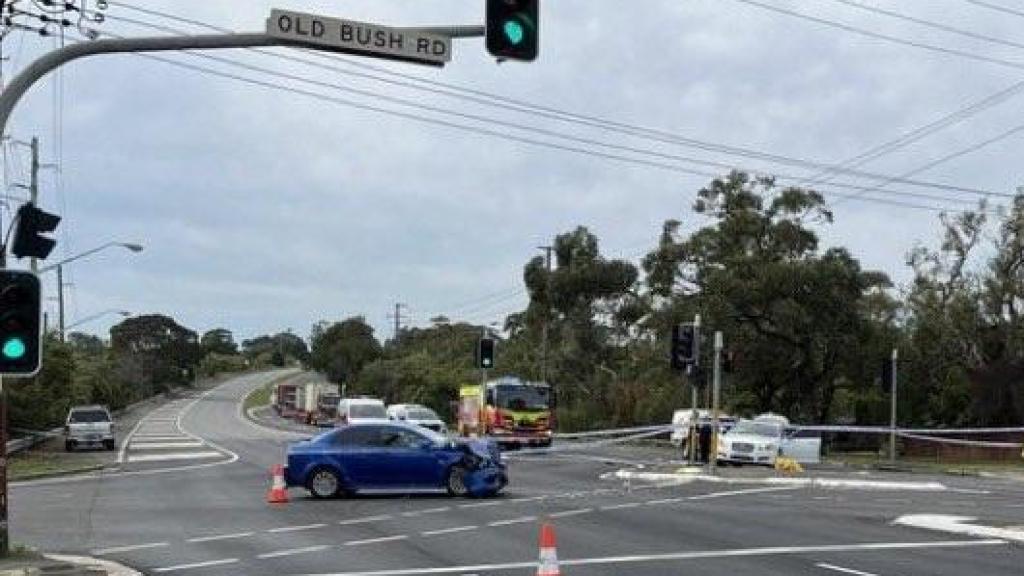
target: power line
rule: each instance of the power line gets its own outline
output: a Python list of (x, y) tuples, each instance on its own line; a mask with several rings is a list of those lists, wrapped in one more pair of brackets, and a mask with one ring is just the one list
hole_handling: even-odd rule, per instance
[(831, 0), (831, 1), (862, 10), (909, 22), (934, 29), (969, 38), (1016, 48), (1024, 48), (1024, 44), (1008, 40), (993, 37), (943, 24), (873, 6), (866, 5), (852, 0)]
[[(839, 164), (850, 166), (860, 166), (911, 144), (980, 112), (1004, 102), (1024, 91), (1024, 81), (1019, 81), (1002, 90), (998, 91), (925, 125), (905, 133), (893, 139), (871, 148)], [(831, 178), (823, 178), (832, 172), (825, 170), (814, 175), (806, 182), (810, 184), (821, 182), (828, 182)]]
[(818, 17), (761, 2), (756, 0), (733, 0), (770, 11), (868, 37), (931, 51), (999, 65), (1020, 70), (1024, 68), (1024, 62), (1012, 61), (930, 44), (901, 38), (876, 32), (828, 19)]
[(1016, 10), (1003, 6), (980, 0), (964, 0), (968, 3), (993, 10), (1018, 16), (1024, 17), (1024, 12)]
[[(439, 90), (356, 72), (306, 59), (252, 47), (249, 51), (340, 73), (469, 100), (485, 105), (537, 116), (579, 124), (671, 144), (677, 144), (699, 149), (763, 160), (793, 166), (828, 170), (888, 182), (892, 181), (893, 176), (854, 170), (834, 165), (687, 138), (667, 132), (625, 124), (514, 100), (479, 91), (472, 91), (492, 99), (477, 98), (449, 90)], [(660, 158), (729, 169), (736, 168), (733, 164), (668, 154), (627, 146), (613, 145), (584, 138), (569, 137), (564, 134), (540, 128), (523, 126), (515, 123), (428, 106), (398, 98), (382, 96), (377, 93), (358, 90), (329, 83), (330, 88), (387, 99), (405, 106), (412, 106), (446, 114), (452, 114), (477, 121), (496, 123), (505, 127), (542, 133), (548, 136), (573, 140), (579, 143), (609, 147), (629, 152), (652, 155)], [(234, 31), (195, 20), (116, 1), (116, 5), (147, 14), (183, 22), (226, 33)], [(993, 195), (990, 191), (928, 182), (907, 180), (902, 184), (982, 195)], [(182, 30), (116, 15), (107, 15), (111, 19), (178, 34), (188, 32)], [(309, 53), (338, 62), (352, 63), (345, 59), (314, 51)], [(400, 75), (421, 82), (429, 82), (410, 75)], [(367, 65), (371, 68), (391, 74), (391, 71)], [(785, 180), (797, 178), (784, 175), (777, 175)], [(257, 69), (264, 73), (277, 73), (264, 69)], [(935, 200), (944, 201), (942, 197), (930, 197)], [(467, 90), (460, 87), (451, 87), (456, 90)], [(284, 75), (295, 80), (294, 75)], [(501, 105), (493, 100), (506, 102)], [(862, 191), (862, 187), (851, 187)]]
[[(900, 176), (912, 176), (952, 160), (974, 152), (983, 148), (1011, 137), (1024, 131), (1024, 124), (1021, 124), (992, 137), (941, 157), (918, 167), (903, 174)], [(832, 206), (834, 207), (846, 200), (853, 199), (852, 197), (836, 201)], [(884, 183), (878, 186), (885, 186)], [(870, 192), (864, 192), (865, 195)]]

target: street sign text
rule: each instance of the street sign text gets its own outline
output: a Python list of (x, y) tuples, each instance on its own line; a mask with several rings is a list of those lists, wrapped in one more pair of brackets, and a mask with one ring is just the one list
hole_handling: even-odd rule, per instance
[(451, 38), (407, 28), (397, 28), (356, 21), (318, 16), (304, 13), (274, 9), (268, 21), (267, 32), (270, 36), (316, 47), (349, 53), (441, 66), (451, 60)]

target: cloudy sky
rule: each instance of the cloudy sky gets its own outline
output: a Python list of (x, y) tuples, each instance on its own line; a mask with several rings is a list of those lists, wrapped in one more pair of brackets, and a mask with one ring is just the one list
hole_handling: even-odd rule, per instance
[[(687, 159), (776, 173), (795, 179), (816, 174), (815, 168), (692, 147), (694, 141), (826, 164), (841, 162), (1024, 81), (1024, 17), (958, 0), (635, 0), (549, 0), (543, 3), (541, 56), (534, 64), (496, 64), (478, 39), (457, 40), (453, 62), (443, 69), (278, 49), (262, 54), (233, 50), (214, 54), (225, 62), (178, 54), (162, 58), (259, 81), (258, 85), (132, 55), (94, 57), (65, 66), (59, 92), (52, 81), (37, 86), (19, 106), (7, 133), (18, 140), (40, 137), (44, 162), (59, 162), (63, 170), (42, 172), (41, 206), (64, 215), (56, 256), (74, 254), (110, 240), (144, 243), (144, 253), (110, 250), (68, 268), (68, 324), (105, 309), (168, 313), (195, 330), (227, 325), (241, 338), (289, 328), (305, 336), (314, 321), (364, 313), (386, 338), (394, 302), (406, 303), (412, 325), (441, 313), (479, 323), (495, 322), (524, 304), (520, 268), (553, 236), (582, 223), (599, 235), (606, 255), (634, 258), (655, 244), (662, 220), (678, 217), (689, 230), (705, 224), (689, 210), (694, 194), (709, 178), (685, 172), (725, 172)], [(841, 198), (880, 180), (842, 174), (820, 188), (835, 204), (836, 224), (821, 231), (828, 244), (847, 244), (864, 263), (906, 282), (905, 252), (917, 243), (935, 243), (938, 212), (891, 202), (956, 210), (979, 198), (964, 190), (893, 183), (867, 196), (877, 201)], [(142, 7), (233, 30), (259, 31), (273, 6), (396, 25), (482, 23), (484, 0), (348, 0), (339, 2), (200, 0), (111, 2), (100, 31), (122, 35), (162, 34), (132, 20), (199, 33), (200, 26), (133, 10)], [(962, 120), (860, 167), (875, 174), (898, 176), (997, 136), (1021, 123), (1024, 97), (1014, 93)], [(1022, 182), (1021, 137), (1015, 134), (913, 176), (927, 182), (1008, 195)], [(495, 96), (660, 132), (655, 138), (606, 130), (483, 103)], [(16, 31), (3, 39), (4, 81), (55, 42)], [(28, 159), (24, 146), (7, 145), (7, 184), (24, 183)], [(974, 34), (974, 38), (851, 6), (873, 6)], [(88, 323), (88, 330), (104, 334), (113, 317)], [(869, 31), (875, 38), (825, 25), (821, 20)], [(526, 143), (523, 139), (586, 150), (589, 154)], [(876, 35), (941, 48), (945, 53), (887, 40)], [(769, 10), (764, 5), (804, 14), (819, 22)], [(488, 134), (439, 125), (438, 121), (486, 130)]]

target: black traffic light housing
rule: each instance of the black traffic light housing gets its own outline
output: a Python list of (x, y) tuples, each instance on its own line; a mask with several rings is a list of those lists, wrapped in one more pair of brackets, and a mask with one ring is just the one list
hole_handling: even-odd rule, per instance
[(539, 36), (539, 0), (487, 0), (486, 9), (486, 46), (489, 53), (500, 59), (531, 61), (535, 60), (538, 54)]
[(883, 393), (888, 394), (892, 393), (893, 369), (893, 363), (891, 359), (886, 359), (882, 361), (881, 370), (880, 386)]
[(673, 326), (672, 330), (670, 356), (672, 370), (684, 371), (690, 366), (696, 366), (699, 362), (699, 328), (693, 324), (681, 324)]
[(31, 376), (36, 374), (40, 368), (41, 350), (41, 286), (38, 277), (31, 272), (11, 270), (0, 270), (0, 376)]
[(11, 248), (12, 253), (18, 258), (29, 257), (45, 259), (57, 244), (55, 240), (44, 235), (53, 232), (57, 227), (61, 219), (59, 216), (45, 212), (31, 203), (25, 203), (19, 209), (16, 217), (17, 226)]
[(477, 367), (483, 369), (490, 369), (494, 368), (495, 360), (495, 339), (488, 337), (483, 337), (478, 342), (477, 351), (476, 355)]

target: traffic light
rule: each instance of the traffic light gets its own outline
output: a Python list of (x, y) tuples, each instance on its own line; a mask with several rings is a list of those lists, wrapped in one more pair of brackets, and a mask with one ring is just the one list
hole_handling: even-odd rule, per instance
[(687, 366), (698, 364), (699, 350), (699, 329), (693, 324), (681, 324), (673, 327), (671, 342), (671, 365), (672, 369), (680, 371), (686, 370)]
[(539, 0), (487, 0), (486, 11), (486, 45), (489, 52), (497, 58), (527, 61), (535, 60), (538, 53), (539, 31)]
[(494, 367), (495, 359), (495, 340), (491, 338), (485, 337), (480, 339), (478, 343), (476, 359), (477, 359), (477, 367), (483, 369), (490, 369)]
[(31, 376), (38, 372), (40, 365), (41, 341), (41, 287), (38, 277), (30, 272), (10, 270), (0, 270), (0, 376)]
[(893, 371), (893, 362), (889, 359), (882, 360), (881, 371), (881, 378), (880, 385), (882, 392), (888, 394), (892, 392)]
[(59, 216), (42, 211), (30, 202), (22, 205), (17, 214), (17, 226), (12, 244), (12, 252), (17, 258), (30, 257), (45, 259), (55, 247), (56, 240), (43, 235), (55, 231), (61, 219)]

